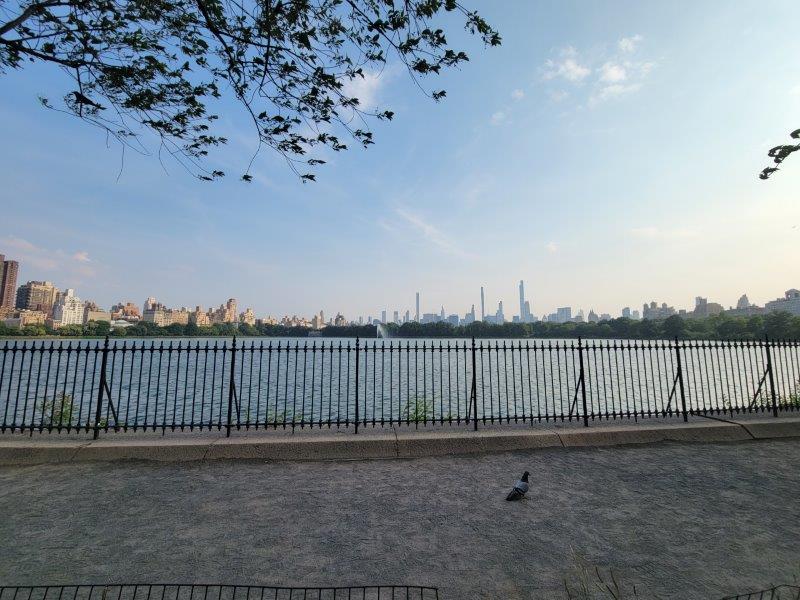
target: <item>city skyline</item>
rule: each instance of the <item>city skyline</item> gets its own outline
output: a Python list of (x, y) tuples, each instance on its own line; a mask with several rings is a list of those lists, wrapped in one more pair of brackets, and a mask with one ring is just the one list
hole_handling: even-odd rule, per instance
[[(610, 313), (652, 300), (689, 308), (698, 294), (729, 306), (744, 292), (761, 305), (800, 280), (796, 257), (800, 236), (800, 168), (787, 168), (765, 183), (756, 178), (768, 149), (800, 119), (800, 41), (792, 24), (800, 21), (800, 4), (777, 0), (767, 13), (751, 2), (726, 6), (722, 29), (698, 26), (719, 19), (714, 5), (679, 1), (642, 8), (635, 2), (587, 6), (574, 0), (532, 10), (528, 2), (487, 3), (484, 16), (504, 34), (502, 47), (474, 55), (458, 74), (444, 76), (447, 99), (433, 105), (394, 64), (362, 84), (369, 104), (384, 104), (396, 111), (393, 122), (375, 127), (375, 147), (328, 156), (315, 184), (301, 185), (277, 156), (259, 154), (250, 186), (230, 178), (214, 184), (200, 183), (170, 164), (166, 173), (156, 158), (127, 153), (121, 173), (121, 154), (98, 133), (58, 113), (41, 108), (36, 99), (55, 77), (34, 69), (7, 73), (0, 135), (16, 142), (4, 148), (0, 171), (4, 180), (0, 249), (24, 263), (25, 279), (55, 280), (107, 305), (126, 297), (138, 301), (154, 292), (168, 305), (217, 305), (222, 295), (248, 299), (259, 314), (334, 312), (338, 308), (366, 315), (385, 308), (414, 309), (414, 291), (424, 291), (424, 312), (479, 307), (479, 285), (486, 286), (486, 311), (493, 314), (500, 299), (517, 313), (518, 281), (523, 278), (537, 315), (568, 305)], [(230, 143), (221, 154), (234, 165), (252, 157), (244, 120), (233, 105), (221, 106)], [(783, 48), (780, 61), (773, 60), (776, 44)]]
[[(724, 311), (737, 309), (741, 312), (760, 304), (751, 301), (746, 293), (741, 294), (735, 303), (725, 304), (700, 296), (694, 296), (694, 310), (653, 300), (642, 302), (642, 312), (632, 303), (611, 312), (598, 310), (584, 302), (566, 304), (538, 314), (534, 311), (532, 298), (526, 297), (524, 280), (518, 280), (518, 314), (505, 315), (504, 300), (498, 299), (496, 312), (486, 311), (486, 286), (479, 286), (480, 306), (480, 320), (477, 316), (476, 303), (472, 302), (467, 310), (448, 309), (441, 305), (439, 311), (426, 311), (422, 291), (414, 292), (414, 312), (399, 305), (361, 314), (340, 308), (327, 312), (336, 316), (324, 319), (325, 308), (309, 313), (291, 311), (283, 313), (283, 319), (295, 324), (316, 324), (315, 328), (342, 319), (355, 324), (379, 322), (400, 324), (414, 321), (422, 323), (446, 321), (455, 325), (466, 324), (479, 320), (490, 323), (550, 321), (554, 322), (607, 320), (618, 317), (663, 319), (674, 314), (707, 316)], [(20, 277), (19, 273), (25, 274), (19, 262), (0, 254), (0, 300), (3, 304), (0, 308), (7, 310), (12, 307), (41, 310), (52, 315), (57, 301), (61, 294), (59, 287), (49, 281)], [(191, 319), (199, 325), (214, 322), (244, 322), (253, 325), (257, 319), (277, 322), (282, 313), (253, 309), (253, 302), (242, 303), (247, 307), (241, 315), (237, 311), (237, 301), (233, 295), (217, 309), (213, 308), (216, 303), (202, 304), (188, 302), (173, 304), (157, 301), (157, 296), (147, 296), (143, 303), (140, 316), (155, 308), (165, 313), (181, 313), (177, 320), (168, 321), (186, 324)], [(96, 303), (94, 295), (88, 294), (93, 299), (86, 302), (76, 300), (82, 304), (69, 310), (70, 315), (88, 311), (113, 314), (115, 309), (137, 305), (136, 301), (129, 298), (119, 298), (112, 303)], [(785, 299), (792, 299), (796, 305), (797, 289), (791, 288), (784, 292)], [(75, 300), (75, 287), (63, 287), (63, 296)], [(767, 307), (782, 300), (780, 295), (762, 303)], [(159, 324), (166, 322), (167, 316), (157, 316), (151, 320)], [(70, 316), (64, 323), (71, 324), (76, 317)], [(104, 311), (102, 306), (111, 306), (110, 311)], [(18, 276), (21, 286), (15, 288)]]

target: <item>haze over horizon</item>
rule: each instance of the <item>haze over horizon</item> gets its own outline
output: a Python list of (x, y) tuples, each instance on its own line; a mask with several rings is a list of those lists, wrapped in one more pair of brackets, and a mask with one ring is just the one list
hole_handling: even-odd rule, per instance
[(769, 182), (757, 179), (769, 148), (784, 142), (791, 130), (800, 127), (800, 4), (783, 0), (764, 8), (746, 1), (717, 6), (684, 1), (660, 4), (629, 1), (591, 5), (581, 2), (519, 2), (473, 4), (503, 36), (503, 46), (483, 51), (474, 40), (463, 39), (471, 63), (429, 85), (447, 89), (448, 98), (438, 105), (426, 98), (396, 65), (359, 83), (361, 102), (395, 110), (395, 121), (375, 126), (375, 146), (327, 156), (316, 183), (302, 185), (280, 158), (264, 150), (256, 159), (251, 185), (237, 181), (255, 147), (242, 112), (231, 103), (220, 107), (230, 143), (213, 156), (230, 176), (221, 183), (201, 183), (169, 161), (166, 173), (155, 156), (124, 155), (99, 132), (65, 115), (40, 108), (36, 95), (51, 94), (59, 72), (38, 66), (7, 74), (0, 133), (8, 141), (2, 149), (3, 217), (0, 221), (0, 253), (21, 263), (19, 282), (44, 278), (105, 306), (154, 296), (169, 306), (215, 306), (232, 296), (261, 315), (341, 313), (350, 318), (414, 309), (414, 292), (421, 291), (423, 312), (480, 310), (479, 286), (485, 285), (487, 313), (503, 299), (507, 317), (516, 313), (520, 278), (538, 317), (565, 305), (617, 316), (624, 305), (635, 309), (652, 300), (688, 309), (699, 294), (728, 308), (744, 293), (760, 306), (800, 283), (800, 159), (790, 159)]

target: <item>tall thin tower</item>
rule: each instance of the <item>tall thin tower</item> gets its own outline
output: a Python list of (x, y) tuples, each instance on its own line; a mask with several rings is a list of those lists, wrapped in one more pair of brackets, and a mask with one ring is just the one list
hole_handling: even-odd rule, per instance
[(485, 303), (484, 288), (485, 287), (481, 286), (481, 321), (485, 321)]
[(525, 309), (524, 283), (521, 279), (520, 279), (519, 286), (519, 308), (520, 322), (527, 322), (527, 317)]
[(419, 292), (416, 292), (416, 319), (414, 319), (418, 322), (420, 322), (420, 296)]

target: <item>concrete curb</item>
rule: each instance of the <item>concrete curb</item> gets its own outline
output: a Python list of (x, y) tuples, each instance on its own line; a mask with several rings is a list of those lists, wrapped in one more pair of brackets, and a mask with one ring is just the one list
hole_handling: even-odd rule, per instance
[(766, 419), (734, 420), (710, 419), (699, 422), (625, 425), (582, 428), (523, 429), (471, 431), (414, 431), (389, 429), (382, 433), (370, 433), (362, 436), (319, 433), (295, 437), (272, 437), (267, 433), (255, 437), (137, 438), (106, 438), (98, 440), (38, 440), (34, 438), (0, 439), (0, 465), (23, 465), (128, 460), (144, 460), (162, 462), (185, 462), (230, 459), (291, 460), (297, 461), (382, 459), (489, 453), (559, 447), (571, 448), (649, 444), (671, 441), (682, 442), (729, 442), (749, 440), (800, 437), (800, 418), (791, 417), (772, 420)]

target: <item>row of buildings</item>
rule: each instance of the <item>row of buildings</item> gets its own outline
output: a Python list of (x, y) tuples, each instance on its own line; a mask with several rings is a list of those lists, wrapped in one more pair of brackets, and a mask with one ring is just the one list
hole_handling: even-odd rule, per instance
[[(205, 326), (228, 323), (282, 325), (288, 327), (305, 327), (316, 330), (329, 326), (364, 325), (364, 318), (360, 317), (355, 321), (348, 321), (341, 313), (327, 320), (322, 310), (310, 319), (296, 316), (285, 316), (279, 320), (269, 317), (258, 319), (250, 307), (239, 313), (236, 299), (232, 298), (215, 309), (204, 310), (199, 305), (193, 309), (168, 307), (149, 296), (141, 308), (130, 302), (116, 304), (106, 311), (93, 302), (81, 300), (70, 287), (61, 291), (50, 281), (30, 281), (17, 288), (19, 263), (0, 254), (0, 321), (9, 326), (46, 325), (55, 329), (70, 325), (81, 325), (92, 321), (109, 323), (114, 327), (127, 327), (142, 321), (165, 327), (173, 324)], [(752, 304), (746, 294), (740, 297), (736, 306), (726, 309), (720, 304), (698, 296), (693, 310), (676, 309), (664, 303), (659, 304), (654, 301), (643, 305), (641, 313), (628, 307), (622, 308), (621, 317), (633, 319), (663, 319), (676, 315), (686, 318), (704, 318), (724, 313), (734, 316), (748, 316), (780, 311), (800, 316), (800, 290), (790, 289), (785, 292), (784, 297), (768, 302), (762, 307)], [(463, 317), (456, 314), (447, 314), (443, 306), (438, 313), (420, 313), (420, 295), (417, 291), (415, 321), (424, 324), (442, 322), (454, 325), (467, 325), (478, 320), (474, 304)], [(558, 323), (577, 322), (602, 322), (613, 319), (608, 313), (597, 314), (592, 308), (586, 316), (582, 309), (573, 315), (572, 307), (560, 307), (555, 312), (542, 317), (542, 321)], [(531, 311), (531, 304), (525, 297), (524, 281), (519, 281), (519, 315), (514, 315), (510, 321), (526, 323), (540, 321)], [(493, 324), (507, 323), (502, 300), (494, 314), (487, 314), (484, 290), (481, 286), (480, 321)], [(403, 319), (395, 309), (391, 323), (401, 324), (413, 321), (409, 310), (405, 312)], [(380, 319), (367, 318), (366, 324), (376, 325), (389, 323), (387, 311), (383, 309)]]

